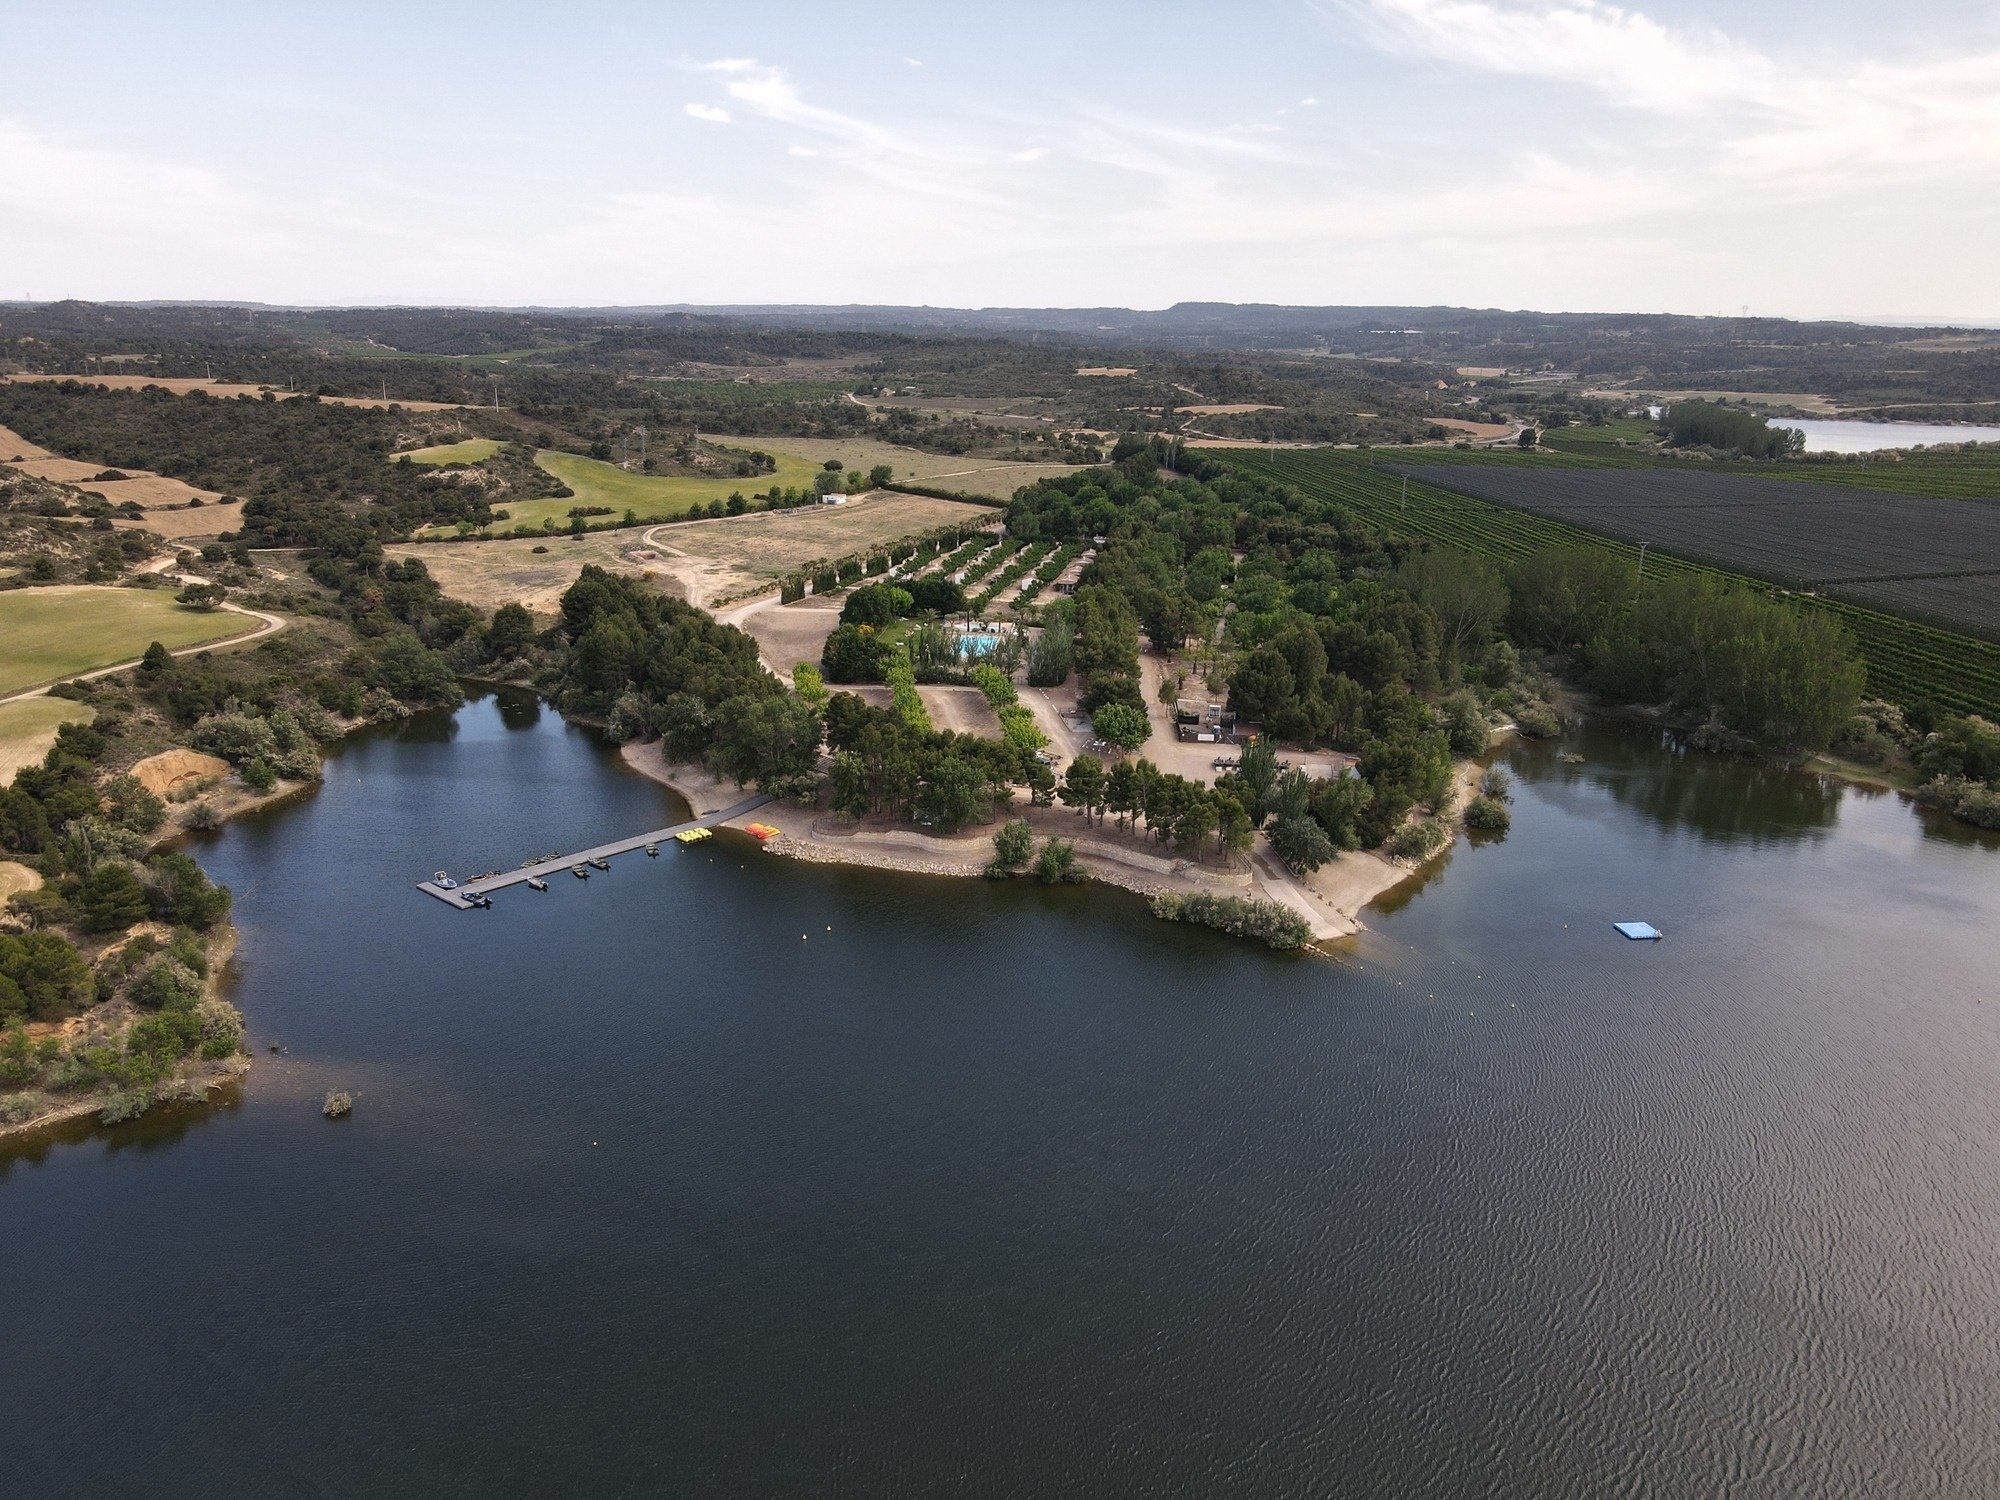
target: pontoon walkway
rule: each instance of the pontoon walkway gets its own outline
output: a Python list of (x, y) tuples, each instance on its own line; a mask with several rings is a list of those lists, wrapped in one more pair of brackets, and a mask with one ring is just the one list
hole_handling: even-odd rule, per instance
[(737, 804), (676, 825), (572, 853), (554, 857), (499, 874), (465, 882), (449, 890), (432, 881), (418, 882), (418, 889), (460, 910), (473, 909), (472, 897), (488, 895), (511, 886), (599, 858), (607, 859), (671, 840), (677, 834), (691, 829), (706, 828), (742, 817), (771, 800), (762, 793)]

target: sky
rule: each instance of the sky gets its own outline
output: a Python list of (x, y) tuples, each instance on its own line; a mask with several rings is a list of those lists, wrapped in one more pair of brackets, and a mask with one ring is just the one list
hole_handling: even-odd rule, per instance
[(583, 305), (748, 302), (1161, 307), (1177, 301), (1463, 305), (1570, 311), (1660, 311), (2000, 323), (2000, 7), (1989, 0), (1731, 0), (1237, 0), (1233, 3), (771, 3), (295, 5), (0, 0), (0, 298), (246, 299), (307, 304)]

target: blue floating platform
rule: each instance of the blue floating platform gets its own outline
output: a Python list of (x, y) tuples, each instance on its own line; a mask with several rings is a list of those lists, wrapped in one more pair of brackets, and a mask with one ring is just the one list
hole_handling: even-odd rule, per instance
[(1629, 940), (1639, 941), (1660, 940), (1665, 935), (1651, 924), (1643, 921), (1614, 922), (1613, 927)]

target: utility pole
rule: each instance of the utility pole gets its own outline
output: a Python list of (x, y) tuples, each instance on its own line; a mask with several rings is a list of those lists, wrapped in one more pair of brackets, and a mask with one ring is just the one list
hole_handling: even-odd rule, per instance
[(1643, 583), (1643, 571), (1645, 554), (1650, 542), (1642, 542), (1639, 546), (1637, 581), (1642, 587)]
[(1403, 476), (1402, 483), (1402, 491), (1401, 504), (1402, 514), (1407, 517), (1408, 485), (1408, 481), (1407, 476)]

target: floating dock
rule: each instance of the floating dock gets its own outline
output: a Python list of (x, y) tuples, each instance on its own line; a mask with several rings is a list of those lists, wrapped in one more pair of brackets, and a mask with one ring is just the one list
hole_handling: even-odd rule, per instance
[(737, 804), (692, 820), (572, 853), (554, 856), (513, 870), (463, 882), (448, 889), (431, 880), (417, 882), (417, 889), (459, 910), (474, 910), (479, 900), (497, 891), (575, 866), (588, 866), (592, 860), (608, 860), (618, 855), (638, 851), (697, 830), (703, 831), (746, 815), (772, 800), (762, 793)]

